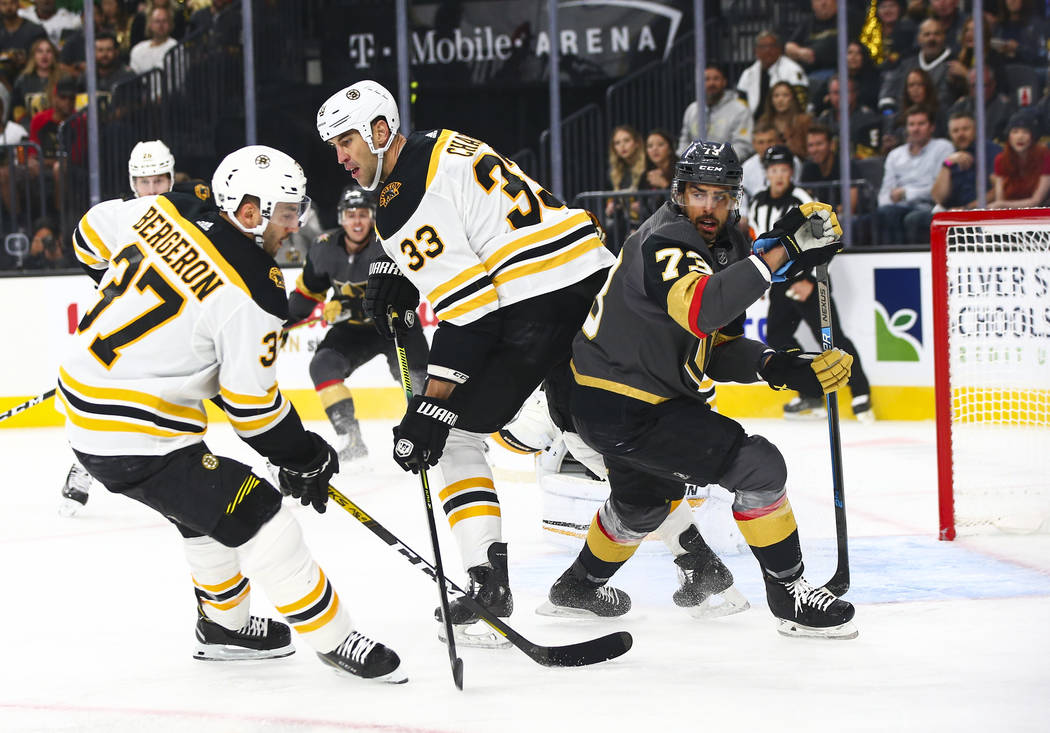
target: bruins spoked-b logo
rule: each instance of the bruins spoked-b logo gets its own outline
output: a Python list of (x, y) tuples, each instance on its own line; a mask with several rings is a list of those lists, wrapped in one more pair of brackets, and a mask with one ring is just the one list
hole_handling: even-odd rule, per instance
[(401, 458), (407, 458), (414, 451), (414, 444), (410, 441), (404, 438), (400, 438), (395, 445), (395, 454)]
[(268, 168), (271, 162), (269, 156), (262, 154), (256, 157), (255, 162), (256, 166), (262, 169)]
[(208, 470), (213, 470), (217, 469), (219, 465), (219, 461), (218, 457), (210, 453), (205, 453), (201, 459), (202, 466)]

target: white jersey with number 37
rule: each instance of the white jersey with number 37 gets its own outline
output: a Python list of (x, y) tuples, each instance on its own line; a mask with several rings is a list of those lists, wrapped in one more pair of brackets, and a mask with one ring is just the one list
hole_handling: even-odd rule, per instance
[(613, 258), (600, 241), (589, 215), (582, 210), (569, 208), (485, 143), (449, 129), (415, 133), (408, 138), (380, 193), (375, 225), (385, 251), (431, 304), (438, 318), (454, 325), (466, 325), (501, 307), (567, 287), (612, 264)]

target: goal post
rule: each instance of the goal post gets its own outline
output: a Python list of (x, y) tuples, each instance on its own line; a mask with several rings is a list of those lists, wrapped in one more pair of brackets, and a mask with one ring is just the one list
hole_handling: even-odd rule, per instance
[(936, 418), (940, 540), (953, 540), (959, 532), (979, 532), (993, 527), (1006, 532), (1050, 529), (1050, 209), (952, 211), (935, 214), (931, 226), (931, 240)]

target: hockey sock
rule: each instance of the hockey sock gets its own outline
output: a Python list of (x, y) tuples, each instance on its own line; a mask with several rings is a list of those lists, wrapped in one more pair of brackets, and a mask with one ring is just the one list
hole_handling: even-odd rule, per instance
[(318, 394), (325, 411), (337, 434), (350, 433), (356, 423), (355, 408), (350, 391), (341, 381), (318, 389)]
[(675, 558), (688, 553), (689, 549), (683, 545), (683, 538), (691, 536), (683, 533), (690, 532), (699, 537), (699, 530), (695, 527), (691, 508), (687, 501), (682, 500), (672, 501), (669, 515), (659, 527), (655, 530), (655, 534), (666, 544)]
[(209, 619), (230, 630), (235, 630), (244, 626), (249, 619), (250, 601), (250, 581), (241, 574), (237, 550), (227, 547), (207, 536), (184, 538), (184, 551), (189, 564), (197, 598), (202, 613)]
[(446, 515), (453, 534), (459, 546), (464, 570), (488, 563), (487, 549), (492, 543), (501, 541), (501, 517), (499, 501), (495, 490), (492, 472), (485, 458), (484, 447), (485, 435), (452, 429), (449, 434), (439, 465), (445, 484), (438, 494), (438, 498)]
[(349, 615), (331, 584), (315, 561), (304, 543), (300, 527), (289, 509), (283, 508), (249, 541), (237, 548), (244, 567), (264, 590), (276, 608), (299, 634), (319, 652), (328, 652), (336, 648), (349, 634), (353, 628)]
[(750, 509), (734, 504), (734, 518), (750, 548), (766, 574), (779, 580), (791, 580), (802, 572), (802, 560), (796, 521), (785, 493), (780, 498), (766, 506)]
[[(584, 577), (595, 582), (605, 582), (634, 554), (640, 544), (650, 532), (653, 524), (666, 516), (667, 507), (638, 507), (611, 500), (606, 501), (596, 514), (589, 528), (586, 543), (572, 567), (578, 577)], [(624, 519), (641, 528), (635, 529), (628, 526)]]

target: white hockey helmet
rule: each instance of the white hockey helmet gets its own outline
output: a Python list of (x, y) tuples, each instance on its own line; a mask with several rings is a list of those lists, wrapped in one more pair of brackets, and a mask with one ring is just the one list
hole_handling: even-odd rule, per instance
[(169, 192), (174, 181), (175, 160), (173, 155), (165, 143), (160, 140), (140, 141), (134, 146), (129, 157), (128, 164), (129, 181), (132, 192), (136, 192), (135, 179), (139, 177), (167, 174), (170, 181)]
[[(400, 121), (396, 102), (387, 89), (375, 81), (365, 80), (351, 85), (332, 95), (318, 110), (316, 120), (318, 133), (323, 141), (328, 141), (351, 130), (356, 130), (368, 144), (370, 151), (378, 156), (376, 172), (371, 185), (361, 184), (365, 190), (372, 191), (378, 186), (382, 168), (383, 155), (390, 146), (399, 130)], [(385, 119), (391, 133), (385, 145), (378, 147), (373, 140), (372, 122), (381, 117)]]
[[(237, 227), (248, 234), (261, 235), (265, 229), (274, 213), (276, 205), (280, 203), (296, 204), (296, 214), (300, 227), (310, 206), (310, 199), (306, 194), (306, 178), (302, 167), (290, 156), (272, 147), (260, 145), (253, 145), (241, 148), (226, 156), (216, 169), (212, 181), (212, 190), (218, 207), (227, 214)], [(252, 229), (243, 228), (235, 215), (244, 197), (249, 195), (259, 197), (262, 220), (259, 226)]]

